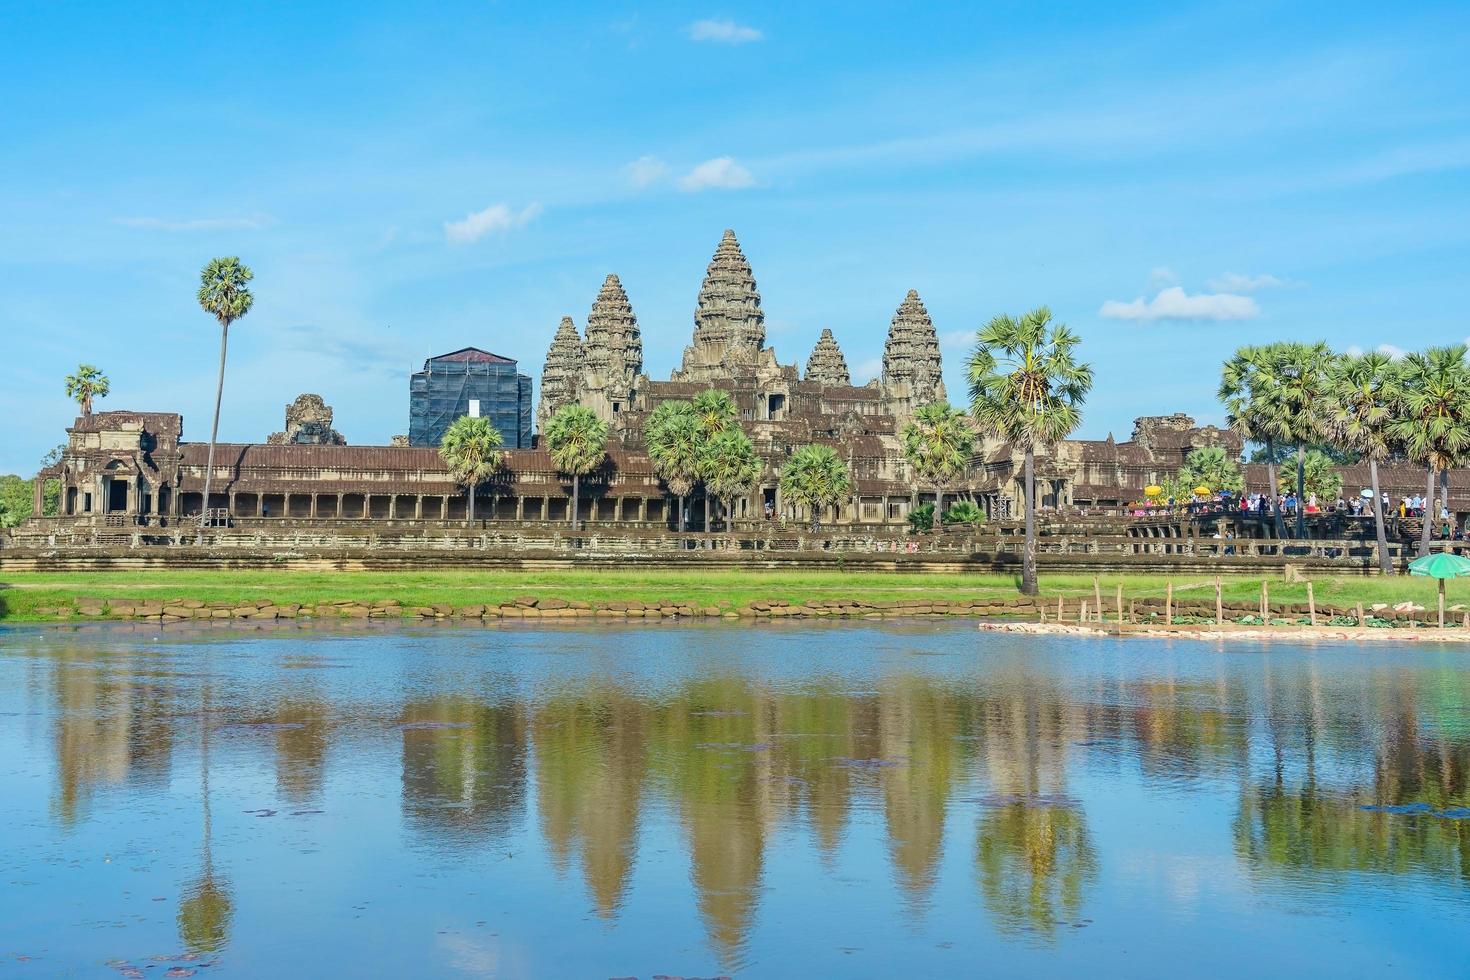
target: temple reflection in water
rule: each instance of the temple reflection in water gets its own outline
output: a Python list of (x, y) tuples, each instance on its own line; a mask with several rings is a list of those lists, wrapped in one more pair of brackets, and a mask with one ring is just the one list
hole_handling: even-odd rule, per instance
[(103, 650), (83, 635), (24, 651), (24, 695), (33, 716), (46, 718), (52, 750), (51, 815), (62, 830), (108, 819), (114, 794), (163, 792), (174, 782), (197, 794), (198, 813), (183, 824), (203, 845), (178, 918), (182, 942), (202, 951), (222, 948), (244, 902), (238, 881), (249, 858), (210, 827), (210, 802), (237, 773), (268, 773), (273, 806), (332, 808), (351, 770), (394, 782), (405, 842), (454, 857), (538, 847), (562, 882), (576, 881), (594, 918), (615, 926), (628, 901), (643, 850), (679, 852), (707, 941), (723, 960), (736, 961), (762, 911), (776, 838), (799, 841), (834, 881), (849, 873), (847, 839), (858, 821), (880, 827), (900, 914), (919, 920), (930, 914), (948, 853), (969, 864), (969, 900), (998, 933), (1044, 943), (1092, 915), (1096, 881), (1110, 861), (1075, 775), (1135, 781), (1147, 792), (1176, 793), (1226, 785), (1237, 802), (1227, 828), (1238, 866), (1262, 888), (1290, 886), (1305, 869), (1322, 889), (1340, 872), (1407, 875), (1470, 886), (1470, 820), (1454, 818), (1470, 804), (1470, 674), (1453, 666), (1338, 675), (1321, 662), (1260, 660), (1241, 670), (1217, 658), (1206, 669), (1165, 659), (1143, 671), (1068, 672), (1015, 657), (935, 670), (916, 660), (892, 660), (867, 673), (803, 671), (778, 677), (727, 659), (711, 670), (528, 670), (510, 659), (413, 668), (400, 677), (369, 679), (346, 653), (329, 662), (298, 661), (280, 650), (194, 662), (169, 645)]

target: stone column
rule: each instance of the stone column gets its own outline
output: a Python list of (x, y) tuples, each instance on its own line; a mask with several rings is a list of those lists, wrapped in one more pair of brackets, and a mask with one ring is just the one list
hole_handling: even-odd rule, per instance
[(524, 495), (518, 493), (516, 496), (516, 502), (515, 517), (517, 521), (524, 521)]
[(421, 520), (423, 515), (422, 508), (423, 502), (423, 498), (422, 494), (415, 495), (414, 518), (416, 520)]

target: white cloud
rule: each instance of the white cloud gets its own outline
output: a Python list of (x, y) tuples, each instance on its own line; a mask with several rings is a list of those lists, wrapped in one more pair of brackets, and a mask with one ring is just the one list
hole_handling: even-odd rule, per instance
[(1274, 275), (1265, 274), (1254, 276), (1235, 273), (1226, 273), (1209, 281), (1209, 287), (1218, 291), (1235, 293), (1250, 292), (1262, 289), (1281, 287), (1287, 285), (1286, 281)]
[(1099, 313), (1104, 318), (1144, 322), (1201, 320), (1208, 321), (1225, 321), (1251, 319), (1259, 315), (1259, 307), (1250, 297), (1226, 293), (1188, 295), (1183, 288), (1176, 286), (1160, 290), (1152, 300), (1137, 298), (1130, 302), (1111, 300), (1104, 302)]
[(698, 42), (710, 42), (736, 45), (764, 40), (764, 35), (760, 30), (747, 26), (738, 24), (732, 20), (703, 19), (692, 23), (688, 29), (691, 40)]
[(851, 372), (854, 383), (863, 385), (868, 380), (881, 377), (883, 363), (881, 358), (871, 358), (855, 365)]
[(679, 180), (679, 187), (686, 192), (694, 192), (710, 189), (722, 189), (729, 190), (747, 188), (754, 185), (755, 182), (751, 172), (728, 156), (711, 159), (699, 164)]
[(1399, 360), (1406, 356), (1408, 352), (1406, 349), (1398, 347), (1394, 345), (1385, 343), (1378, 346), (1376, 349), (1378, 353), (1388, 356), (1392, 360)]
[(1172, 268), (1165, 266), (1157, 266), (1150, 270), (1149, 279), (1149, 288), (1153, 290), (1159, 290), (1179, 282), (1179, 278)]
[(629, 182), (636, 188), (646, 188), (664, 179), (669, 170), (668, 164), (653, 155), (645, 155), (628, 164), (624, 168), (624, 172)]
[(444, 223), (445, 236), (450, 242), (461, 244), (473, 243), (488, 234), (505, 232), (515, 228), (523, 227), (542, 213), (542, 205), (533, 202), (518, 212), (513, 212), (506, 204), (495, 204), (469, 214), (463, 220)]
[(939, 337), (942, 347), (960, 350), (968, 350), (974, 345), (976, 338), (976, 332), (972, 330), (955, 330), (946, 332)]
[(254, 214), (232, 218), (209, 218), (182, 220), (174, 220), (155, 217), (135, 217), (118, 219), (118, 223), (130, 227), (176, 232), (202, 231), (259, 230), (273, 226), (278, 222), (273, 216), (266, 214)]

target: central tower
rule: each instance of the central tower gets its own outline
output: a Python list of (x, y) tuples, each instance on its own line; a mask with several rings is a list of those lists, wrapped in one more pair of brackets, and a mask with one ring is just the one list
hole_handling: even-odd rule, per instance
[(743, 365), (760, 365), (768, 360), (774, 367), (774, 356), (765, 346), (764, 318), (753, 272), (732, 230), (726, 229), (710, 263), (698, 295), (692, 346), (685, 348), (681, 370), (674, 373), (675, 380), (697, 382), (731, 377), (732, 368)]

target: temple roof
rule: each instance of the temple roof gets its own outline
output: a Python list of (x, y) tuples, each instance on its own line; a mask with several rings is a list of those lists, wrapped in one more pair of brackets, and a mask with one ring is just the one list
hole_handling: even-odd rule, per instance
[(455, 351), (429, 358), (425, 363), (425, 369), (433, 362), (503, 363), (513, 365), (517, 363), (515, 359), (506, 357), (473, 347), (466, 347)]
[(818, 341), (807, 361), (805, 380), (818, 382), (822, 384), (847, 386), (851, 384), (850, 374), (843, 354), (830, 328), (824, 328)]
[(709, 354), (717, 355), (730, 348), (746, 347), (758, 350), (765, 346), (764, 319), (756, 284), (751, 268), (732, 230), (727, 228), (710, 262), (698, 296), (693, 341), (695, 347)]
[(943, 383), (940, 350), (936, 331), (929, 314), (916, 290), (910, 289), (892, 318), (883, 356), (883, 384), (902, 390), (896, 393), (916, 404), (942, 401), (946, 397)]
[(608, 274), (588, 315), (584, 347), (587, 369), (607, 378), (613, 375), (628, 385), (642, 369), (642, 352), (641, 333), (627, 295), (617, 275)]

